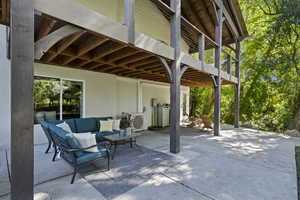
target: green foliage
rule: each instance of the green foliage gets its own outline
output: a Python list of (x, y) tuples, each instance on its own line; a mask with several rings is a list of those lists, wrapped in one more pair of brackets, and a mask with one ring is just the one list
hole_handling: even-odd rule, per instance
[[(245, 38), (242, 44), (241, 67), (241, 122), (244, 123), (250, 121), (261, 129), (282, 132), (288, 128), (292, 128), (295, 114), (300, 108), (300, 26), (300, 1), (294, 0), (275, 0), (271, 1), (265, 0), (257, 0), (253, 1), (245, 0), (241, 0), (240, 2), (246, 22), (249, 33), (249, 37)], [(224, 123), (233, 123), (233, 114), (234, 98), (233, 87), (223, 87), (222, 92), (222, 97), (221, 118)], [(201, 116), (204, 112), (204, 108), (212, 104), (210, 98), (213, 94), (211, 88), (193, 88), (191, 91), (191, 99), (197, 99), (196, 114)], [(213, 109), (210, 109), (210, 115), (212, 116)]]

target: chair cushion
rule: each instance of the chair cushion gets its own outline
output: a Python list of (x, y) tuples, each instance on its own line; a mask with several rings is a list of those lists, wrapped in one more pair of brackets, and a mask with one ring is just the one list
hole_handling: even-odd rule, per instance
[(72, 131), (69, 125), (65, 122), (61, 123), (56, 125), (56, 126), (68, 132), (72, 133)]
[(61, 123), (66, 122), (70, 127), (72, 131), (73, 132), (77, 132), (76, 124), (75, 123), (74, 119), (69, 119), (65, 120), (53, 120), (47, 121), (48, 123), (56, 125)]
[(55, 124), (50, 124), (49, 122), (48, 127), (49, 131), (50, 129), (50, 134), (54, 133), (55, 134), (63, 138), (65, 138), (67, 134), (68, 134), (70, 133), (66, 131), (61, 128), (56, 126)]
[(76, 124), (74, 119), (66, 119), (68, 120), (64, 120), (70, 127), (73, 133), (78, 131), (77, 130)]
[(77, 132), (77, 133), (94, 132), (98, 130), (97, 124), (95, 118), (77, 118), (79, 119), (74, 119), (76, 124)]
[[(82, 133), (77, 133), (73, 134), (76, 139), (77, 139), (80, 144), (81, 149), (82, 148), (85, 148), (93, 146), (97, 144), (96, 142), (96, 138), (94, 134), (92, 134), (89, 132), (90, 133), (86, 133), (80, 134)], [(98, 152), (98, 148), (96, 146), (85, 150), (87, 152)]]
[(102, 147), (98, 147), (99, 152), (92, 152), (94, 153), (88, 152), (84, 152), (81, 156), (77, 157), (76, 162), (77, 160), (77, 164), (80, 164), (94, 160), (98, 158), (105, 157), (107, 156), (107, 151), (106, 149)]
[[(77, 149), (81, 148), (81, 144), (80, 143), (74, 135), (73, 133), (69, 133), (65, 135), (65, 138), (70, 147), (74, 149)], [(75, 155), (78, 157), (84, 154), (83, 152), (79, 151), (74, 153), (76, 154)]]

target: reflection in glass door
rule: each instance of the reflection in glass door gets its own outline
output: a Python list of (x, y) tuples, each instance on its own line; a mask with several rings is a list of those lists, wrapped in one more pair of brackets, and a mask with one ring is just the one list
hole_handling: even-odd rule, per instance
[(35, 124), (39, 124), (43, 121), (64, 119), (77, 118), (82, 117), (83, 113), (83, 81), (64, 80), (66, 79), (52, 78), (39, 76), (35, 76), (34, 81), (34, 103), (35, 119), (34, 117)]
[(62, 119), (80, 118), (81, 117), (83, 112), (82, 113), (83, 97), (82, 99), (83, 93), (83, 86), (82, 82), (77, 81), (63, 80), (62, 81), (63, 88), (62, 95)]
[(34, 120), (35, 124), (37, 124), (43, 121), (54, 120), (56, 120), (60, 119), (60, 81), (59, 79), (46, 77), (35, 76), (34, 79), (34, 112), (35, 110)]

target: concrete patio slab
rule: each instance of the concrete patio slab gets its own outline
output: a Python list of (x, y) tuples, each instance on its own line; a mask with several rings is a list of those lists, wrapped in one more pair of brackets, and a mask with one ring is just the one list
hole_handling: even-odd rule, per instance
[(208, 198), (199, 193), (192, 190), (182, 185), (163, 175), (155, 175), (152, 179), (146, 182), (124, 194), (115, 199), (116, 200), (165, 200), (169, 199), (176, 200), (208, 200), (211, 198)]
[[(192, 133), (190, 129), (188, 134), (181, 136), (181, 151), (178, 155), (169, 153), (169, 135), (165, 132), (148, 132), (136, 140), (139, 145), (166, 154), (171, 158), (164, 160), (155, 167), (143, 168), (142, 174), (153, 174), (153, 176), (129, 190), (113, 198), (113, 200), (160, 199), (183, 199), (238, 200), (243, 199), (252, 200), (297, 200), (297, 183), (294, 152), (295, 145), (300, 146), (300, 139), (283, 136), (273, 133), (247, 129), (222, 130), (220, 137), (201, 133), (197, 129)], [(72, 170), (62, 159), (53, 163), (50, 158), (52, 154), (47, 155), (43, 153), (45, 146), (36, 146), (35, 170), (37, 185), (35, 189), (35, 193), (49, 193), (52, 200), (71, 199), (106, 199), (103, 195), (82, 177), (78, 176), (73, 186), (69, 184), (70, 176), (66, 176)], [(107, 175), (118, 175), (117, 169), (112, 169)], [(90, 180), (99, 181), (97, 177), (90, 174)], [(5, 195), (1, 200), (8, 199)], [(49, 171), (51, 175), (44, 175)], [(63, 175), (64, 177), (52, 179)], [(135, 165), (140, 163), (131, 163)]]

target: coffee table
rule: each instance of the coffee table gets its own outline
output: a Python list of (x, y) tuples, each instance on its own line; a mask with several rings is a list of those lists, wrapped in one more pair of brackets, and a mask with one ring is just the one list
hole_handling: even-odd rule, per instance
[(136, 138), (144, 134), (141, 132), (133, 132), (129, 134), (115, 134), (104, 136), (103, 136), (105, 140), (107, 140), (110, 144), (110, 150), (113, 146), (114, 147), (112, 153), (112, 157), (111, 155), (112, 160), (114, 159), (114, 155), (116, 151), (118, 145), (122, 144), (126, 144), (130, 143), (130, 147), (133, 148), (133, 144), (136, 144)]

